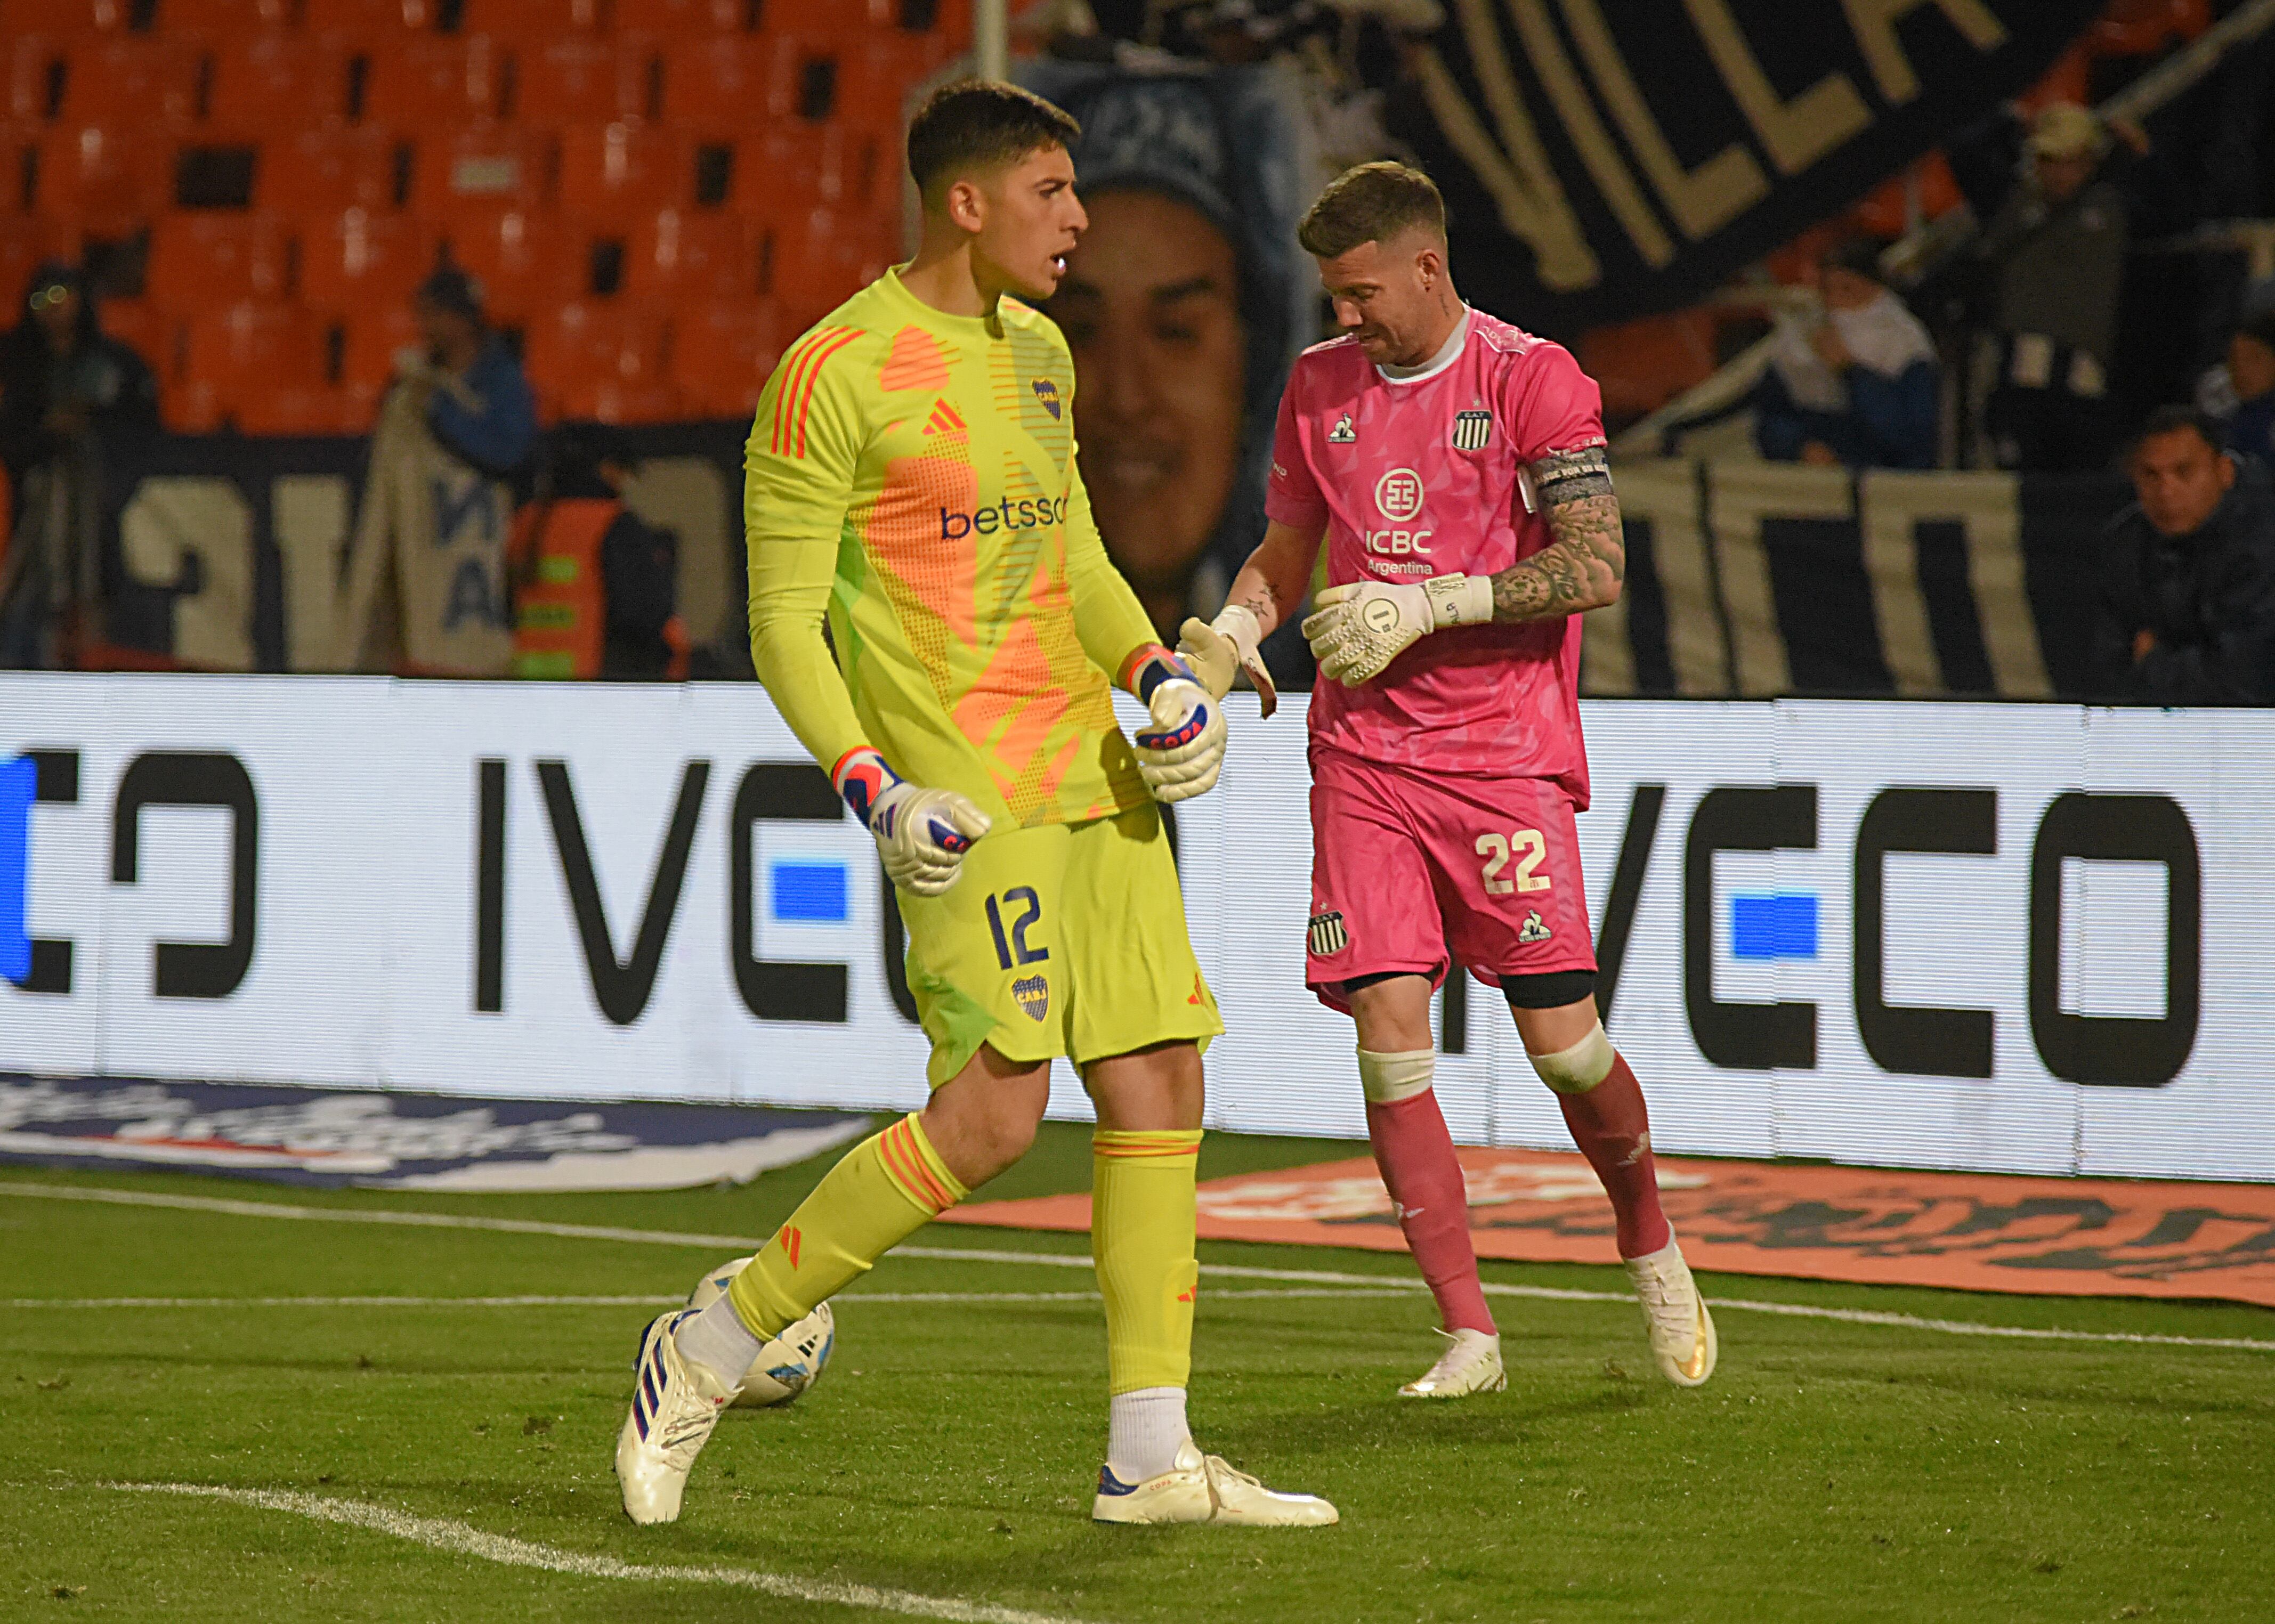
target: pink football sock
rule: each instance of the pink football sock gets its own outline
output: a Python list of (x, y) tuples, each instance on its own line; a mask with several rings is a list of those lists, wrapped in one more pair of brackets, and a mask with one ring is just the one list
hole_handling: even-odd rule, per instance
[(1637, 1079), (1623, 1056), (1615, 1054), (1612, 1069), (1596, 1087), (1583, 1093), (1558, 1093), (1558, 1099), (1572, 1137), (1603, 1182), (1614, 1211), (1618, 1249), (1622, 1259), (1641, 1257), (1665, 1248), (1672, 1239), (1672, 1229), (1661, 1209), (1650, 1139), (1646, 1105)]
[(1497, 1330), (1479, 1285), (1478, 1266), (1470, 1231), (1464, 1177), (1434, 1092), (1428, 1090), (1393, 1103), (1367, 1102), (1365, 1111), (1374, 1159), (1398, 1211), (1402, 1229), (1422, 1275), (1435, 1297), (1445, 1330), (1470, 1329), (1493, 1335)]

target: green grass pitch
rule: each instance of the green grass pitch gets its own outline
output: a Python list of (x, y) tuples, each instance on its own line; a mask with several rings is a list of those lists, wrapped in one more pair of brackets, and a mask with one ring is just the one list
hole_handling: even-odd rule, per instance
[[(683, 1293), (723, 1248), (453, 1227), (283, 1220), (208, 1209), (40, 1198), (24, 1186), (748, 1236), (767, 1234), (824, 1168), (826, 1159), (737, 1190), (598, 1197), (461, 1197), (305, 1192), (185, 1175), (0, 1174), (0, 1619), (827, 1620), (920, 1616), (1114, 1620), (2241, 1620), (2275, 1616), (2264, 1557), (2275, 1533), (2275, 1353), (2249, 1348), (2002, 1338), (1723, 1308), (1721, 1370), (1703, 1391), (1675, 1392), (1652, 1372), (1630, 1302), (1498, 1296), (1511, 1379), (1506, 1394), (1436, 1406), (1392, 1397), (1435, 1353), (1426, 1295), (1248, 1273), (1204, 1277), (1191, 1416), (1202, 1442), (1273, 1484), (1333, 1497), (1345, 1522), (1319, 1530), (1102, 1530), (1086, 1519), (1103, 1439), (1103, 1333), (1087, 1271), (1041, 1264), (896, 1257), (839, 1300), (839, 1348), (822, 1383), (786, 1409), (728, 1416), (699, 1464), (679, 1524), (640, 1531), (623, 1519), (609, 1464), (643, 1305), (253, 1304), (251, 1298), (661, 1296)], [(1702, 1276), (1711, 1295), (2026, 1327), (2271, 1341), (2275, 1316), (2237, 1306), (2012, 1298)], [(1410, 1280), (1407, 1260), (1377, 1254), (1203, 1243), (1203, 1264)], [(1058, 1125), (990, 1195), (1079, 1189), (1088, 1177), (1085, 1131)], [(1213, 1137), (1203, 1176), (1348, 1155), (1349, 1145)], [(1081, 1256), (1083, 1238), (933, 1227), (918, 1246)], [(1489, 1281), (1602, 1294), (1624, 1289), (1615, 1269), (1487, 1265)], [(168, 1307), (31, 1306), (26, 1299), (225, 1298)], [(267, 1492), (268, 1501), (131, 1490), (125, 1484)]]

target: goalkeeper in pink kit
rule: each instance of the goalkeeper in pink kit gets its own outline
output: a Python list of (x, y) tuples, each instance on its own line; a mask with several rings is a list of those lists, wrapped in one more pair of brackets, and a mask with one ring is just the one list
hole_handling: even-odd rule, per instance
[(1266, 502), (1269, 526), (1214, 623), (1186, 623), (1183, 652), (1220, 694), (1244, 668), (1273, 703), (1257, 646), (1304, 596), (1325, 540), (1327, 581), (1303, 629), (1320, 667), (1310, 714), (1315, 857), (1306, 980), (1321, 1001), (1354, 1016), (1372, 1147), (1417, 1265), (1434, 1294), (1450, 1345), (1404, 1396), (1455, 1397), (1506, 1385), (1497, 1331), (1479, 1286), (1462, 1171), (1433, 1092), (1430, 997), (1456, 960), (1503, 991), (1531, 1061), (1605, 1186), (1659, 1369), (1682, 1386), (1706, 1381), (1717, 1360), (1714, 1326), (1659, 1205), (1643, 1092), (1601, 1028), (1575, 816), (1589, 799), (1577, 695), (1582, 612), (1617, 601), (1625, 565), (1621, 525), (1606, 461), (1599, 389), (1566, 351), (1462, 303), (1448, 276), (1442, 201), (1426, 175), (1379, 162), (1349, 170), (1328, 186), (1300, 226), (1345, 336), (1308, 350), (1296, 364), (1281, 403)]

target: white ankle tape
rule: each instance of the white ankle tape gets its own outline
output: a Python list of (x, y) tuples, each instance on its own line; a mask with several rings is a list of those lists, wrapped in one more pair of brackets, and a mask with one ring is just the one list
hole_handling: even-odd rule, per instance
[(1583, 1094), (1597, 1086), (1612, 1070), (1616, 1055), (1599, 1022), (1582, 1041), (1566, 1049), (1551, 1054), (1531, 1054), (1528, 1056), (1536, 1073), (1551, 1090), (1564, 1094)]
[(1415, 1051), (1380, 1053), (1360, 1049), (1357, 1052), (1364, 1099), (1371, 1103), (1392, 1104), (1429, 1091), (1433, 1084), (1434, 1051), (1427, 1049)]

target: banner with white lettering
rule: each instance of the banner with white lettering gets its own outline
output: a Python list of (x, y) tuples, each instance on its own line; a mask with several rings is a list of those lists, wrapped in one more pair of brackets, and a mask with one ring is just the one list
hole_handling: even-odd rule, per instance
[[(379, 679), (0, 676), (0, 1074), (327, 1084), (545, 1099), (680, 1099), (871, 1108), (920, 1104), (926, 1048), (903, 972), (901, 924), (873, 849), (757, 687), (399, 684)], [(1586, 706), (1595, 800), (1579, 825), (1607, 1026), (1644, 1079), (1664, 1149), (1972, 1169), (2275, 1180), (2275, 1116), (2263, 1064), (2275, 1026), (2275, 966), (2264, 900), (2275, 893), (2275, 713), (2113, 711), (2061, 705), (1773, 701), (1593, 701)], [(1301, 695), (1268, 723), (1240, 696), (1222, 783), (1175, 817), (1190, 932), (1229, 1027), (1208, 1055), (1213, 1127), (1360, 1136), (1350, 1026), (1302, 988), (1311, 848)], [(1565, 1131), (1496, 994), (1460, 978), (1439, 998), (1440, 1093), (1457, 1137), (1472, 1144), (1558, 1145)], [(1085, 1102), (1062, 1067), (1052, 1109), (1078, 1118)]]
[(1394, 108), (1393, 132), (1416, 148), (1448, 197), (1455, 271), (1468, 298), (1524, 326), (1557, 336), (1680, 306), (1840, 208), (2032, 83), (2102, 8), (2095, 0), (1851, 0), (1838, 5), (1750, 0), (1447, 0), (1447, 23), (1413, 54), (1411, 79)]

